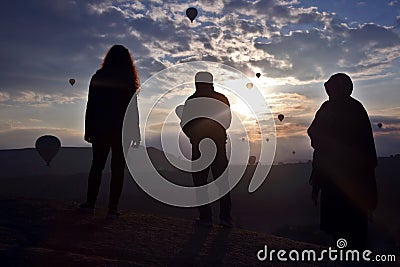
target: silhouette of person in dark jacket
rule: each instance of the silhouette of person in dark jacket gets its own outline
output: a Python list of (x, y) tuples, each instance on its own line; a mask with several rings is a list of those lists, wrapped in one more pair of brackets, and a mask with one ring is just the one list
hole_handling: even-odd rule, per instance
[(336, 239), (345, 238), (351, 247), (360, 248), (365, 248), (367, 244), (368, 214), (376, 208), (377, 202), (377, 192), (375, 176), (375, 169), (377, 165), (377, 158), (371, 126), (368, 115), (362, 104), (350, 96), (353, 89), (353, 83), (348, 75), (341, 73), (336, 73), (324, 84), (329, 100), (323, 103), (321, 107), (317, 112), (308, 132), (311, 139), (311, 144), (314, 149), (313, 162), (313, 168), (310, 180), (312, 187), (312, 197), (316, 204), (320, 190), (321, 191), (320, 216), (320, 229), (331, 235)]
[[(195, 77), (195, 85), (196, 89), (195, 93), (186, 100), (183, 110), (181, 125), (184, 133), (188, 136), (192, 145), (192, 161), (198, 160), (201, 156), (199, 145), (203, 139), (208, 138), (212, 140), (216, 146), (216, 156), (210, 165), (202, 170), (193, 172), (192, 175), (195, 186), (199, 186), (206, 185), (208, 176), (210, 169), (214, 179), (216, 179), (222, 175), (228, 166), (228, 161), (226, 153), (226, 149), (227, 135), (226, 131), (229, 127), (231, 122), (231, 114), (229, 102), (225, 95), (214, 91), (213, 80), (212, 74), (208, 72), (198, 72)], [(233, 226), (230, 214), (231, 212), (231, 198), (229, 192), (220, 199), (220, 225), (227, 227)], [(199, 218), (197, 222), (204, 226), (212, 226), (212, 215), (210, 203), (199, 207)], [(223, 186), (226, 186), (227, 181)]]
[[(139, 80), (136, 68), (128, 49), (121, 45), (114, 45), (108, 52), (105, 57), (101, 68), (93, 76), (90, 82), (88, 99), (85, 120), (85, 134), (84, 139), (88, 142), (92, 144), (93, 157), (88, 180), (87, 201), (79, 206), (83, 209), (94, 210), (94, 205), (98, 195), (102, 174), (110, 149), (112, 150), (111, 169), (111, 176), (108, 211), (108, 215), (113, 216), (119, 216), (118, 208), (119, 200), (122, 192), (124, 177), (125, 162), (122, 143), (122, 130), (125, 113), (129, 103), (134, 96), (137, 111), (137, 101), (135, 93), (139, 88)], [(137, 115), (135, 124), (137, 126), (132, 134), (133, 146), (138, 146), (140, 142), (139, 120)]]

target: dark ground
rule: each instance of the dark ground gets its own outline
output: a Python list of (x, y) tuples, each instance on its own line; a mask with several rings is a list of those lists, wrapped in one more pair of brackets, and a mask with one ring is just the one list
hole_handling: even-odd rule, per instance
[[(156, 266), (293, 266), (294, 262), (283, 264), (276, 262), (259, 262), (255, 254), (267, 244), (270, 248), (283, 249), (312, 249), (321, 250), (320, 246), (291, 240), (275, 236), (238, 229), (229, 230), (215, 225), (211, 230), (195, 227), (192, 221), (181, 219), (130, 212), (126, 212), (122, 217), (115, 219), (106, 219), (104, 209), (98, 209), (95, 214), (88, 214), (77, 211), (75, 204), (41, 199), (17, 198), (8, 198), (0, 197), (0, 213), (2, 217), (0, 221), (0, 252), (1, 266)], [(295, 266), (316, 266), (302, 262)], [(331, 263), (324, 262), (319, 266), (335, 266)]]
[[(98, 266), (133, 265), (175, 266), (192, 264), (214, 266), (230, 266), (259, 264), (254, 254), (266, 243), (276, 249), (306, 244), (331, 245), (336, 243), (319, 230), (319, 209), (312, 204), (308, 180), (311, 169), (311, 163), (286, 164), (273, 166), (265, 182), (255, 193), (249, 194), (247, 188), (250, 179), (245, 177), (232, 191), (233, 209), (232, 215), (237, 228), (231, 232), (222, 231), (217, 227), (205, 234), (196, 232), (192, 223), (197, 214), (196, 209), (171, 207), (154, 200), (141, 190), (127, 172), (120, 207), (126, 214), (117, 221), (104, 220), (105, 212), (101, 207), (107, 206), (109, 178), (109, 165), (105, 171), (97, 206), (101, 208), (93, 217), (75, 213), (76, 204), (84, 200), (88, 172), (91, 159), (91, 148), (62, 148), (48, 168), (34, 149), (0, 150), (0, 235), (1, 257), (0, 266)], [(377, 173), (379, 201), (370, 226), (370, 239), (373, 252), (400, 255), (400, 215), (398, 206), (400, 202), (400, 157), (379, 158)], [(190, 175), (163, 167), (162, 173), (182, 184), (192, 181)], [(218, 207), (214, 204), (214, 214), (218, 215)], [(3, 264), (2, 259), (7, 259), (7, 265)], [(226, 239), (230, 245), (224, 246)], [(396, 266), (386, 264), (381, 266)]]

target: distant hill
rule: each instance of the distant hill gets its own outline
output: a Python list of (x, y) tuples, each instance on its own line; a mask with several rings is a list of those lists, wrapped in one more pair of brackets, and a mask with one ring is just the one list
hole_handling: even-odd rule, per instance
[[(80, 173), (88, 173), (89, 171), (92, 158), (92, 151), (91, 147), (62, 147), (51, 162), (50, 167), (46, 167), (45, 163), (38, 153), (35, 148), (0, 150), (0, 165), (2, 169), (2, 177), (8, 177), (48, 175), (70, 175)], [(164, 152), (152, 147), (146, 148), (149, 156), (152, 161), (157, 163), (158, 168), (162, 170), (173, 170), (175, 169), (168, 161), (164, 154)], [(110, 171), (110, 156), (109, 156), (105, 172)], [(135, 162), (140, 166), (143, 159), (139, 158), (134, 158)], [(138, 149), (145, 149), (143, 146)]]
[[(211, 229), (195, 227), (192, 221), (167, 217), (128, 212), (119, 219), (105, 219), (105, 209), (98, 209), (95, 214), (87, 214), (77, 211), (75, 204), (41, 199), (19, 198), (2, 198), (0, 200), (0, 213), (4, 215), (0, 222), (0, 256), (1, 266), (58, 266), (165, 266), (318, 266), (312, 263), (301, 262), (295, 263), (291, 262), (281, 263), (276, 260), (272, 262), (259, 262), (255, 254), (267, 244), (270, 248), (292, 250), (314, 249), (319, 252), (323, 247), (302, 242), (293, 241), (285, 238), (238, 229), (231, 230), (216, 226)], [(331, 262), (319, 262), (320, 266), (339, 266)]]

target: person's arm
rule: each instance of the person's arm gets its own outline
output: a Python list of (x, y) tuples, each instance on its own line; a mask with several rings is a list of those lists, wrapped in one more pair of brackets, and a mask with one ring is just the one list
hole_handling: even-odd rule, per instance
[(316, 206), (318, 203), (319, 195), (321, 188), (321, 173), (319, 172), (318, 159), (317, 154), (322, 145), (324, 137), (323, 136), (327, 133), (324, 133), (324, 125), (326, 122), (326, 116), (324, 116), (326, 105), (324, 103), (317, 112), (314, 119), (311, 124), (307, 131), (308, 134), (311, 140), (311, 145), (315, 150), (313, 154), (312, 171), (310, 176), (309, 183), (312, 187), (311, 196), (312, 201)]
[(94, 93), (95, 95), (94, 88), (94, 76), (93, 76), (90, 82), (89, 88), (88, 99), (86, 107), (85, 120), (85, 127), (84, 140), (90, 143), (93, 141), (93, 137), (94, 117), (95, 114), (94, 109)]
[(190, 101), (191, 98), (189, 97), (185, 102), (185, 103), (183, 107), (182, 116), (180, 124), (181, 127), (186, 136), (190, 139), (193, 138), (192, 128), (191, 128), (189, 124), (191, 123), (191, 118), (193, 115), (191, 110)]
[(225, 98), (224, 103), (226, 106), (226, 111), (224, 113), (224, 125), (225, 123), (224, 127), (226, 130), (230, 127), (232, 119), (231, 109), (230, 108), (230, 104), (228, 98), (224, 97)]
[(361, 144), (364, 149), (363, 153), (365, 156), (366, 164), (373, 167), (374, 168), (376, 168), (377, 164), (377, 156), (374, 139), (371, 125), (367, 111), (362, 106), (362, 113), (361, 124), (359, 125), (362, 125), (361, 130)]
[(361, 162), (360, 166), (364, 172), (363, 178), (364, 178), (363, 184), (364, 190), (364, 200), (370, 216), (372, 216), (372, 212), (376, 209), (378, 201), (378, 193), (375, 173), (375, 169), (378, 163), (374, 139), (371, 125), (368, 114), (361, 104), (361, 115), (360, 119), (358, 139), (360, 143)]
[(329, 125), (329, 116), (327, 116), (327, 102), (324, 102), (316, 114), (315, 117), (307, 131), (308, 134), (311, 140), (311, 145), (315, 150), (320, 149), (325, 147), (329, 144), (329, 140), (327, 140), (328, 136), (328, 132), (327, 125)]
[(133, 116), (133, 134), (132, 146), (134, 147), (138, 147), (141, 141), (141, 137), (139, 123), (139, 114), (137, 100), (137, 95), (136, 93), (133, 97), (133, 102), (132, 104), (134, 105), (133, 109), (135, 114)]

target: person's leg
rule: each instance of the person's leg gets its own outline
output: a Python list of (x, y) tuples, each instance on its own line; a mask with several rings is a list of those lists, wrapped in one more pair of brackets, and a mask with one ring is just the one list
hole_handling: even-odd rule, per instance
[(367, 249), (368, 245), (368, 217), (367, 213), (362, 211), (356, 207), (352, 207), (352, 214), (348, 217), (350, 221), (347, 223), (349, 223), (347, 231), (349, 238), (348, 242), (350, 243), (350, 248), (361, 249)]
[(220, 219), (225, 220), (230, 220), (231, 208), (231, 198), (229, 188), (228, 173), (224, 171), (227, 169), (228, 163), (225, 144), (218, 144), (217, 147), (217, 153), (216, 157), (211, 166), (212, 175), (214, 179), (218, 179), (217, 182), (220, 191), (228, 191), (220, 200)]
[(110, 143), (105, 139), (101, 139), (93, 142), (92, 145), (92, 162), (90, 171), (88, 179), (87, 203), (94, 205), (97, 199), (101, 182), (102, 174), (108, 155), (110, 148)]
[(122, 141), (118, 138), (114, 138), (112, 144), (111, 148), (112, 152), (111, 167), (111, 180), (110, 185), (109, 206), (109, 210), (117, 211), (120, 197), (122, 192), (124, 180), (125, 159), (123, 154)]
[[(206, 168), (200, 171), (194, 172), (192, 172), (193, 181), (195, 186), (198, 187), (204, 185), (208, 184), (207, 183), (208, 174), (210, 169), (209, 167)], [(210, 204), (206, 204), (198, 207), (200, 220), (211, 221), (212, 219), (212, 213)], [(196, 160), (200, 158), (200, 153), (199, 149), (198, 144), (192, 144), (192, 160)], [(208, 192), (204, 190), (199, 190), (196, 192), (198, 196), (196, 196), (199, 201), (200, 201), (205, 199), (209, 197), (207, 196)]]

